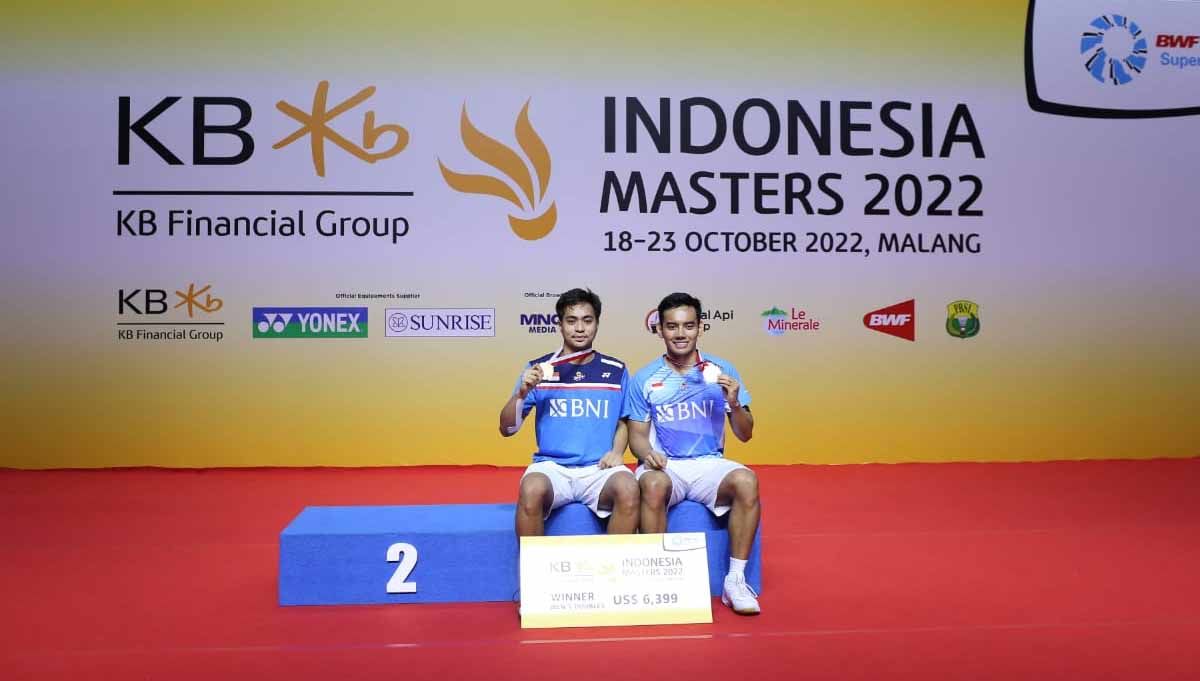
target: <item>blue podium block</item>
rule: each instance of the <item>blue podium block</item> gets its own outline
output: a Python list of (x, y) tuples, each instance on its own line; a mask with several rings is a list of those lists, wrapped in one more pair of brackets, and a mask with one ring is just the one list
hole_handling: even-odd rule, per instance
[[(511, 504), (474, 504), (466, 505), (307, 507), (280, 533), (279, 598), (280, 605), (314, 605), (500, 601), (513, 601), (518, 591), (517, 539), (514, 530), (515, 506)], [(712, 594), (720, 595), (722, 578), (728, 568), (728, 542), (724, 519), (717, 520), (700, 504), (684, 501), (669, 512), (668, 529), (673, 532), (706, 531)], [(605, 525), (582, 504), (569, 504), (553, 512), (546, 524), (547, 535), (599, 534)], [(760, 544), (757, 535), (746, 578), (758, 590), (761, 586)]]

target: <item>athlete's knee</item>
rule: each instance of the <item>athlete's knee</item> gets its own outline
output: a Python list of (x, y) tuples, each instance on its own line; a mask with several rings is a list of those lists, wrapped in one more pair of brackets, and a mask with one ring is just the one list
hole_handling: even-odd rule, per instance
[(739, 503), (745, 505), (754, 505), (758, 503), (759, 497), (759, 489), (757, 477), (751, 470), (743, 468), (734, 471), (729, 474), (729, 482), (733, 490), (734, 499)]
[(548, 498), (551, 494), (551, 485), (545, 475), (531, 474), (522, 479), (519, 490), (518, 501), (518, 506), (521, 511), (527, 514), (542, 514), (548, 502)]
[(614, 477), (612, 481), (613, 485), (613, 502), (614, 512), (620, 512), (631, 513), (636, 511), (639, 506), (641, 493), (638, 483), (631, 476), (622, 474)]
[(672, 484), (670, 478), (662, 472), (652, 471), (643, 475), (640, 481), (641, 502), (645, 505), (656, 508), (665, 505), (670, 496)]

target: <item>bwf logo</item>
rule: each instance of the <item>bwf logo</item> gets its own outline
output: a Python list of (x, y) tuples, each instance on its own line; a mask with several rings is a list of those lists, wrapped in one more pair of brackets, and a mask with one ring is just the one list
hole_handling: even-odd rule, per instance
[(312, 307), (290, 308), (261, 308), (257, 307), (252, 310), (253, 338), (366, 338), (368, 334), (367, 320), (368, 316), (367, 308), (328, 308)]
[(915, 298), (872, 311), (863, 316), (863, 324), (869, 329), (911, 341), (915, 341)]

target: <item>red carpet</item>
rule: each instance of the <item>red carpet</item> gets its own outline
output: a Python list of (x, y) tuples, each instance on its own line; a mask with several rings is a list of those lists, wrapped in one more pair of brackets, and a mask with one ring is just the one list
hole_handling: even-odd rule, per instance
[(764, 505), (764, 614), (741, 619), (715, 602), (712, 625), (522, 631), (512, 604), (280, 608), (275, 589), (278, 533), (304, 505), (507, 502), (515, 495), (518, 470), (484, 468), (237, 470), (0, 471), (0, 608), (0, 668), (9, 679), (406, 679), (410, 678), (723, 679), (1200, 679), (1200, 459), (1056, 463), (759, 467)]

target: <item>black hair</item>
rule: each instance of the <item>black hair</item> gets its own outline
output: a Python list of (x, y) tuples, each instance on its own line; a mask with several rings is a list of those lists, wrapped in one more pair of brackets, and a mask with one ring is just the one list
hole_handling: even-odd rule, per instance
[(694, 308), (696, 312), (697, 320), (701, 319), (702, 309), (701, 301), (687, 293), (679, 292), (675, 292), (670, 294), (662, 299), (657, 308), (660, 324), (664, 323), (665, 319), (665, 312), (672, 309), (680, 307), (690, 307)]
[(599, 297), (589, 289), (574, 288), (563, 293), (558, 299), (556, 303), (555, 308), (557, 314), (561, 320), (565, 312), (568, 307), (580, 304), (590, 304), (594, 311), (597, 321), (601, 318), (601, 302)]

